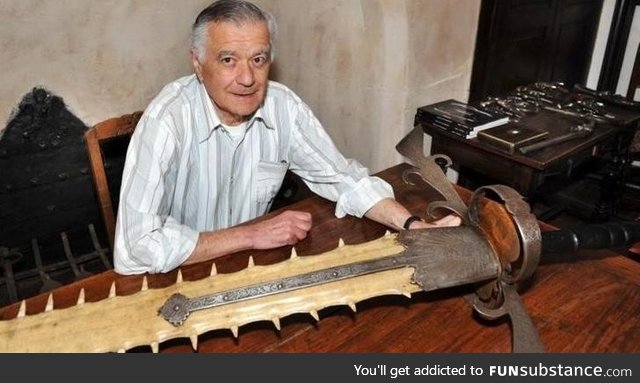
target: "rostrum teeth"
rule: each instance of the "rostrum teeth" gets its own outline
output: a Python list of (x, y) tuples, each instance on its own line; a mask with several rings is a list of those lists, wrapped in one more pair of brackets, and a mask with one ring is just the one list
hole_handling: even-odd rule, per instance
[(21, 318), (25, 316), (26, 314), (26, 302), (27, 301), (23, 300), (21, 302), (17, 316), (17, 318)]
[[(326, 284), (229, 303), (216, 308), (197, 311), (177, 327), (158, 316), (158, 309), (172, 294), (179, 292), (192, 297), (235, 289), (244, 284), (253, 285), (349, 264), (394, 256), (406, 248), (396, 240), (396, 233), (377, 240), (357, 245), (343, 245), (344, 241), (339, 241), (339, 246), (345, 247), (321, 254), (299, 257), (295, 248), (291, 248), (291, 260), (239, 271), (232, 273), (217, 273), (216, 263), (211, 263), (210, 277), (192, 281), (181, 281), (182, 271), (178, 272), (175, 284), (161, 288), (149, 289), (149, 276), (143, 276), (140, 289), (146, 293), (128, 294), (125, 290), (118, 296), (115, 280), (110, 285), (109, 298), (100, 301), (86, 302), (88, 290), (80, 289), (76, 305), (65, 309), (54, 309), (54, 297), (49, 295), (47, 303), (47, 322), (55, 325), (44, 328), (38, 314), (26, 315), (26, 302), (22, 301), (17, 315), (25, 323), (12, 342), (0, 342), (0, 352), (82, 352), (111, 351), (124, 352), (128, 349), (145, 345), (155, 352), (159, 350), (160, 342), (181, 337), (188, 338), (195, 351), (199, 345), (198, 335), (212, 330), (228, 328), (235, 338), (239, 337), (239, 326), (261, 320), (270, 320), (278, 330), (282, 330), (282, 318), (295, 313), (309, 313), (316, 322), (320, 320), (319, 311), (325, 307), (346, 304), (355, 312), (356, 302), (395, 291), (408, 296), (421, 288), (411, 284), (411, 269), (400, 269), (336, 281)], [(2, 320), (0, 324), (0, 340), (15, 329), (13, 320)], [(92, 335), (90, 340), (77, 342), (79, 333)], [(99, 331), (105, 328), (112, 329), (107, 331)]]
[(46, 307), (45, 308), (45, 312), (48, 312), (53, 310), (54, 304), (53, 298), (53, 294), (49, 294), (47, 301)]
[(112, 298), (116, 296), (116, 283), (114, 280), (111, 285), (109, 293), (108, 298)]

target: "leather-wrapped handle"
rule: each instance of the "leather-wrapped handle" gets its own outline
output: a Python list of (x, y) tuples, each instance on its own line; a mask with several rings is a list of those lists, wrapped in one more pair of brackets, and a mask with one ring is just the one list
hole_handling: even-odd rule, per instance
[(602, 224), (594, 224), (579, 226), (574, 228), (542, 233), (542, 254), (569, 252), (573, 252), (583, 249), (607, 249), (626, 245), (630, 245), (640, 241), (640, 223), (606, 223)]

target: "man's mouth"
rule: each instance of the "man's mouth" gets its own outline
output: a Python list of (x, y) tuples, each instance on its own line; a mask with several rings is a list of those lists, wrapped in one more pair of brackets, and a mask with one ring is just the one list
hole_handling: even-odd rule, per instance
[(251, 92), (237, 93), (233, 92), (232, 94), (238, 97), (246, 97), (253, 96), (256, 92), (257, 91), (253, 91)]

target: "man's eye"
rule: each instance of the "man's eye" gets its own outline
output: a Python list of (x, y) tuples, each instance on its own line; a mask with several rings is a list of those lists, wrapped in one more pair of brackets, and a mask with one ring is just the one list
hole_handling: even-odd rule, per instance
[(258, 57), (254, 57), (253, 60), (256, 65), (260, 66), (264, 65), (267, 61), (267, 60), (266, 56), (256, 56)]
[(233, 58), (229, 57), (224, 57), (220, 59), (220, 60), (223, 64), (228, 65), (233, 63)]

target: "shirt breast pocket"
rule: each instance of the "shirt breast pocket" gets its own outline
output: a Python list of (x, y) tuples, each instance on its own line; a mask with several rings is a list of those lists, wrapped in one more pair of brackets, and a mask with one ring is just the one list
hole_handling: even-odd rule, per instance
[(266, 161), (260, 161), (257, 165), (257, 172), (255, 194), (254, 196), (259, 203), (266, 204), (263, 208), (267, 209), (280, 189), (288, 167), (288, 163), (281, 163)]

